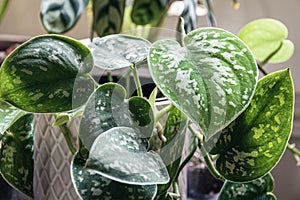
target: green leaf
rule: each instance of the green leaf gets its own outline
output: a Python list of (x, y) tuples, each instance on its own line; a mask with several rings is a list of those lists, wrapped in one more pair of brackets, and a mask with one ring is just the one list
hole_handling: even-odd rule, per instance
[(94, 89), (94, 82), (89, 73), (93, 67), (93, 59), (89, 49), (79, 42), (67, 37), (55, 35), (44, 35), (33, 38), (20, 46), (5, 59), (0, 72), (0, 98), (10, 103), (18, 108), (31, 112), (39, 112), (43, 113), (52, 112), (59, 112), (68, 111), (79, 107), (84, 104)]
[(225, 127), (237, 117), (249, 104), (254, 92), (257, 81), (257, 68), (255, 60), (250, 51), (242, 41), (232, 34), (222, 29), (210, 28), (204, 28), (195, 30), (187, 34), (184, 39), (185, 46), (181, 47), (176, 41), (168, 40), (162, 40), (154, 43), (148, 56), (149, 67), (154, 81), (165, 96), (167, 96), (175, 105), (198, 125), (208, 140), (214, 134)]
[(33, 197), (33, 137), (34, 139), (33, 130), (33, 114), (27, 114), (17, 120), (4, 134), (2, 142), (2, 146), (0, 152), (1, 161), (0, 164), (0, 170), (2, 175), (6, 181), (18, 190), (30, 197)]
[(158, 185), (158, 194), (160, 194), (167, 191), (173, 182), (180, 166), (181, 158), (185, 141), (186, 130), (188, 124), (188, 120), (184, 114), (177, 109), (175, 108), (169, 113), (164, 130), (164, 135), (168, 142), (163, 142), (161, 147), (160, 154), (164, 162), (167, 167), (168, 173), (170, 177), (170, 181), (166, 184), (162, 185)]
[(129, 99), (125, 99), (126, 95), (125, 89), (120, 85), (113, 83), (107, 83), (99, 87), (91, 96), (88, 101), (84, 111), (79, 130), (79, 136), (83, 143), (86, 148), (90, 150), (90, 148), (97, 137), (102, 133), (114, 127), (124, 126), (133, 128), (137, 130), (141, 133), (143, 138), (150, 138), (154, 127), (154, 115), (150, 105), (144, 98), (138, 97), (133, 97)]
[(163, 15), (165, 11), (168, 6), (169, 1), (167, 0), (145, 0), (141, 1), (139, 0), (135, 0), (133, 6), (131, 14), (131, 18), (134, 23), (138, 25), (144, 25), (154, 23), (158, 21)]
[(235, 183), (227, 181), (224, 184), (219, 195), (218, 200), (271, 200), (276, 200), (275, 196), (272, 192), (274, 188), (274, 182), (273, 177), (270, 175), (272, 174), (268, 174), (263, 177), (250, 182), (244, 183)]
[(71, 29), (76, 23), (85, 9), (88, 3), (88, 0), (51, 0), (53, 1), (46, 0), (42, 0), (41, 3), (41, 12), (40, 14), (42, 22), (46, 30), (50, 33), (63, 33)]
[(93, 29), (97, 32), (98, 36), (104, 36), (112, 34), (119, 33), (121, 30), (123, 21), (125, 6), (125, 0), (116, 0), (112, 1), (106, 0), (93, 0), (92, 2), (93, 6), (92, 11), (93, 9)]
[(249, 106), (233, 123), (223, 130), (214, 149), (210, 153), (220, 155), (216, 162), (216, 166), (221, 175), (228, 180), (238, 182), (250, 181), (263, 176), (271, 170), (279, 161), (285, 149), (291, 133), (292, 127), (294, 99), (294, 92), (293, 85), (289, 70), (283, 70), (269, 75), (260, 80), (254, 96)]
[(91, 49), (95, 62), (95, 65), (103, 69), (112, 70), (122, 69), (143, 61), (146, 60), (149, 48), (150, 48), (151, 44), (150, 42), (142, 38), (127, 35), (123, 35), (117, 34), (119, 35), (110, 35), (105, 37), (99, 38), (94, 39), (92, 43), (89, 44), (89, 48)]
[(91, 147), (89, 157), (86, 163), (86, 168), (91, 169), (103, 176), (122, 183), (142, 185), (159, 184), (163, 184), (169, 182), (169, 176), (164, 164), (159, 154), (151, 151), (147, 153), (147, 146), (148, 140), (142, 137), (138, 131), (127, 127), (115, 127), (99, 135)]
[(25, 115), (25, 112), (18, 109), (5, 102), (1, 101), (0, 102), (0, 135), (2, 135), (15, 121), (24, 115)]
[(97, 174), (92, 170), (86, 169), (84, 166), (86, 161), (80, 158), (79, 154), (75, 154), (71, 166), (71, 173), (72, 181), (79, 196), (84, 200), (104, 200), (108, 199), (115, 200), (128, 200), (145, 199), (150, 200), (154, 199), (156, 193), (157, 187), (156, 185), (130, 185), (114, 181)]
[(244, 27), (243, 27), (238, 36), (247, 44), (254, 54), (256, 58), (262, 61), (266, 60), (271, 54), (274, 54), (269, 61), (275, 63), (279, 62), (283, 62), (289, 59), (293, 55), (294, 47), (291, 41), (285, 40), (288, 35), (288, 30), (284, 24), (277, 20), (271, 19), (260, 19), (251, 22)]

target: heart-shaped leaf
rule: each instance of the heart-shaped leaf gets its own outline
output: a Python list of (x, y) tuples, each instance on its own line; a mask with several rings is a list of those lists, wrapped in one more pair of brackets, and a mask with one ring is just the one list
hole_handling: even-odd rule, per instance
[(279, 62), (283, 62), (289, 59), (293, 54), (294, 50), (294, 46), (292, 42), (286, 39), (288, 35), (288, 29), (284, 24), (279, 21), (272, 19), (260, 19), (252, 22), (248, 24), (240, 31), (239, 36), (249, 47), (252, 51), (257, 59), (263, 61), (272, 55), (271, 59), (268, 61), (276, 63)]
[(219, 195), (218, 200), (271, 200), (276, 200), (275, 196), (272, 192), (274, 188), (274, 182), (273, 177), (270, 175), (272, 174), (268, 174), (263, 177), (250, 182), (244, 183), (235, 183), (227, 181), (224, 184)]
[(131, 18), (134, 23), (138, 25), (144, 25), (157, 22), (162, 17), (168, 6), (168, 4), (170, 0), (149, 0), (145, 1), (135, 0), (133, 5), (132, 7)]
[(24, 115), (25, 115), (25, 112), (18, 109), (5, 102), (1, 101), (0, 102), (0, 135), (2, 135), (15, 121)]
[(91, 50), (95, 61), (95, 65), (103, 69), (111, 70), (115, 70), (125, 68), (135, 64), (142, 61), (146, 60), (147, 56), (151, 43), (143, 38), (135, 37), (127, 35), (123, 35), (117, 34), (119, 35), (110, 35), (105, 37), (93, 39), (93, 41), (88, 46)]
[(43, 35), (32, 39), (20, 46), (12, 53), (7, 57), (2, 66), (0, 73), (0, 99), (5, 100), (15, 106), (24, 110), (32, 112), (61, 112), (71, 110), (84, 104), (94, 89), (94, 82), (92, 78), (88, 73), (93, 67), (93, 59), (89, 49), (79, 42), (67, 37), (55, 35)]
[(72, 181), (75, 186), (77, 192), (80, 197), (84, 200), (104, 200), (109, 199), (113, 200), (124, 199), (128, 200), (145, 199), (150, 200), (154, 199), (156, 193), (157, 187), (156, 185), (130, 185), (114, 181), (110, 179), (104, 177), (96, 173), (92, 170), (86, 169), (84, 166), (86, 161), (80, 158), (79, 154), (75, 154), (71, 166), (71, 171)]
[(50, 33), (63, 33), (71, 29), (76, 23), (81, 15), (85, 10), (86, 7), (88, 3), (88, 0), (42, 0), (41, 5), (41, 12), (40, 14), (42, 22), (46, 30)]
[(86, 148), (89, 150), (93, 143), (98, 136), (100, 134), (110, 129), (110, 128), (122, 126), (129, 127), (136, 129), (141, 133), (143, 138), (150, 138), (154, 127), (154, 115), (151, 107), (149, 103), (144, 98), (138, 97), (133, 97), (129, 99), (125, 99), (126, 95), (125, 89), (120, 85), (113, 83), (107, 83), (99, 87), (91, 96), (88, 101), (84, 111), (82, 119), (80, 125), (79, 136), (83, 143)]
[(225, 127), (237, 117), (248, 105), (253, 95), (257, 81), (257, 67), (253, 56), (248, 48), (242, 41), (232, 34), (222, 29), (210, 28), (203, 28), (191, 32), (185, 36), (184, 41), (185, 46), (181, 47), (178, 42), (170, 40), (162, 40), (154, 43), (150, 50), (148, 57), (150, 71), (154, 80), (164, 95), (168, 97), (178, 108), (193, 120), (200, 128), (207, 140), (218, 131)]
[(160, 194), (168, 191), (169, 188), (173, 182), (178, 171), (181, 160), (181, 158), (185, 141), (186, 129), (187, 129), (188, 121), (185, 115), (177, 109), (175, 107), (169, 114), (165, 126), (164, 131), (164, 135), (168, 142), (163, 142), (161, 147), (160, 154), (161, 157), (167, 167), (168, 172), (170, 177), (170, 181), (166, 184), (162, 185), (158, 185), (158, 194)]
[(94, 0), (92, 1), (93, 21), (93, 29), (94, 29), (100, 37), (112, 34), (118, 33), (121, 31), (124, 15), (125, 5), (126, 1), (124, 0), (105, 1), (101, 0)]
[(215, 147), (210, 153), (220, 155), (216, 162), (216, 166), (221, 175), (228, 180), (237, 182), (250, 181), (263, 176), (271, 170), (279, 161), (285, 149), (291, 133), (292, 127), (294, 100), (294, 92), (293, 85), (289, 70), (284, 70), (269, 75), (260, 80), (254, 96), (249, 106), (233, 123), (223, 130)]
[(169, 176), (161, 157), (156, 153), (151, 151), (147, 153), (147, 139), (141, 137), (140, 133), (136, 130), (126, 127), (117, 127), (108, 130), (97, 137), (90, 150), (89, 157), (86, 163), (86, 168), (95, 170), (95, 171), (103, 176), (122, 183), (143, 185), (156, 184), (163, 184), (169, 182)]
[(30, 197), (33, 197), (33, 137), (33, 114), (26, 114), (17, 120), (4, 134), (2, 141), (0, 153), (0, 169), (1, 173), (5, 180), (18, 190)]

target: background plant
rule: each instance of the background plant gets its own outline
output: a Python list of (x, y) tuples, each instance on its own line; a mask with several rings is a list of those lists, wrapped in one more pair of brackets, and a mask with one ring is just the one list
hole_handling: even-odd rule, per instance
[[(66, 37), (55, 35), (46, 35), (37, 37), (25, 43), (13, 52), (4, 62), (0, 73), (1, 123), (2, 142), (1, 155), (1, 173), (11, 184), (29, 196), (32, 196), (32, 165), (25, 165), (32, 162), (32, 113), (58, 113), (56, 125), (64, 128), (67, 121), (82, 113), (79, 137), (79, 148), (76, 153), (70, 142), (69, 145), (74, 154), (71, 170), (73, 181), (79, 195), (84, 199), (95, 199), (109, 197), (116, 199), (154, 199), (167, 199), (178, 198), (177, 183), (178, 174), (197, 147), (201, 149), (208, 166), (215, 176), (226, 181), (218, 199), (253, 199), (257, 198), (272, 199), (273, 179), (269, 173), (276, 164), (285, 150), (291, 131), (294, 99), (293, 94), (293, 86), (289, 70), (280, 71), (264, 77), (257, 83), (257, 67), (255, 57), (259, 60), (258, 65), (261, 72), (265, 63), (285, 61), (293, 54), (293, 44), (286, 40), (287, 30), (284, 25), (277, 21), (268, 19), (256, 21), (246, 26), (239, 34), (240, 38), (224, 30), (215, 28), (202, 28), (189, 32), (188, 27), (193, 27), (192, 6), (188, 6), (182, 16), (187, 19), (183, 25), (177, 25), (181, 34), (178, 42), (174, 40), (161, 40), (152, 44), (145, 39), (124, 35), (115, 35), (94, 39), (89, 47), (92, 51), (92, 57), (89, 49), (77, 41)], [(117, 83), (96, 84), (89, 74), (94, 64), (105, 69), (114, 70), (125, 68), (133, 75), (139, 96), (128, 97), (124, 88)], [(42, 18), (49, 14), (48, 19), (56, 15), (62, 17), (60, 22), (54, 21), (58, 28), (70, 29), (86, 5), (87, 0), (75, 5), (73, 0), (63, 4), (49, 4), (45, 1), (42, 10)], [(148, 100), (144, 98), (139, 81), (137, 69), (144, 64), (147, 59), (152, 78), (160, 90), (172, 103), (162, 110), (155, 109), (156, 88)], [(120, 19), (113, 21), (110, 13), (94, 17), (93, 27), (113, 22), (119, 26), (99, 27), (104, 35), (120, 31), (120, 25), (123, 18), (125, 1), (116, 4), (93, 1), (93, 10), (100, 10), (104, 7), (120, 8)], [(132, 21), (147, 24), (145, 19), (151, 18), (157, 24), (167, 9), (157, 9), (156, 1), (149, 6), (133, 4), (136, 15), (132, 13)], [(187, 128), (194, 133), (189, 156), (181, 159), (184, 138)], [(161, 139), (160, 152), (153, 152), (150, 144), (155, 133), (155, 126)], [(155, 17), (143, 16), (144, 10), (149, 8), (162, 11)], [(209, 1), (206, 1), (209, 22), (215, 24)], [(69, 11), (71, 25), (63, 20), (63, 10)], [(162, 133), (159, 121), (163, 115), (168, 115)], [(268, 51), (263, 51), (252, 41), (259, 41)], [(272, 32), (272, 41), (266, 41), (264, 37)], [(55, 13), (51, 15), (44, 10), (45, 6)], [(76, 109), (76, 113), (60, 113)], [(216, 167), (210, 162), (213, 157), (216, 161)], [(166, 190), (173, 184), (173, 193)], [(288, 146), (299, 156), (293, 145)], [(27, 157), (23, 157), (24, 150), (28, 150)], [(263, 29), (271, 24), (273, 29)], [(24, 162), (15, 162), (21, 157)], [(172, 161), (166, 164), (166, 158)], [(243, 192), (238, 188), (246, 188)], [(190, 124), (197, 124), (196, 128)]]

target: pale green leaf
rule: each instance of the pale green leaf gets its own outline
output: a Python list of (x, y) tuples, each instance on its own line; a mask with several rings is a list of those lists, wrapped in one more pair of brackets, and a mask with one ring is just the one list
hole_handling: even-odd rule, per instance
[(18, 190), (30, 197), (33, 197), (33, 169), (34, 171), (33, 162), (33, 141), (34, 137), (33, 132), (33, 114), (26, 114), (17, 120), (4, 134), (2, 141), (0, 153), (0, 170), (2, 175), (8, 183)]
[(163, 94), (169, 98), (175, 105), (198, 125), (205, 136), (207, 140), (214, 134), (225, 127), (237, 117), (249, 104), (254, 92), (257, 81), (257, 68), (255, 60), (252, 54), (245, 44), (238, 38), (225, 30), (213, 28), (205, 28), (195, 30), (187, 34), (184, 39), (185, 46), (181, 47), (178, 42), (170, 40), (162, 40), (154, 43), (150, 50), (148, 57), (150, 71), (155, 82)]
[(119, 35), (110, 35), (105, 37), (99, 38), (95, 38), (88, 46), (91, 50), (95, 61), (95, 65), (100, 68), (110, 70), (115, 70), (125, 68), (140, 62), (146, 60), (149, 48), (150, 48), (151, 44), (150, 42), (142, 38), (125, 35), (117, 34)]
[(79, 136), (82, 141), (84, 146), (89, 150), (98, 135), (114, 127), (124, 126), (133, 128), (137, 130), (142, 134), (144, 138), (150, 138), (154, 127), (154, 115), (150, 105), (146, 99), (139, 97), (133, 97), (129, 99), (125, 99), (126, 95), (125, 89), (120, 85), (113, 83), (107, 83), (99, 87), (91, 96), (88, 101), (84, 111), (80, 125), (79, 132)]
[(67, 37), (56, 35), (43, 35), (34, 38), (23, 44), (16, 49), (5, 59), (0, 72), (0, 98), (21, 109), (32, 112), (59, 112), (68, 111), (79, 107), (84, 104), (94, 89), (94, 82), (92, 78), (88, 73), (93, 69), (93, 59), (89, 49), (79, 42)]
[(292, 56), (294, 49), (293, 44), (289, 41), (285, 40), (288, 35), (288, 30), (286, 26), (281, 22), (277, 20), (273, 19), (260, 19), (251, 22), (242, 28), (238, 36), (247, 44), (254, 54), (257, 59), (263, 61), (273, 54), (272, 59), (269, 60), (269, 62), (282, 62), (287, 60)]
[(40, 16), (43, 24), (46, 30), (50, 33), (63, 33), (71, 29), (76, 23), (83, 12), (84, 12), (87, 5), (88, 4), (88, 0), (42, 0), (41, 3), (41, 7)]
[(221, 175), (228, 180), (237, 182), (250, 181), (263, 176), (271, 170), (279, 161), (285, 149), (291, 133), (294, 109), (294, 92), (293, 85), (289, 70), (283, 70), (269, 75), (260, 80), (254, 96), (249, 106), (233, 123), (223, 130), (220, 136), (212, 139), (219, 139), (214, 149), (210, 153), (220, 155), (216, 162), (216, 166)]
[(84, 200), (105, 200), (109, 199), (114, 200), (129, 200), (144, 199), (150, 200), (154, 199), (156, 193), (157, 187), (156, 185), (130, 185), (114, 181), (110, 179), (104, 177), (96, 173), (92, 170), (87, 169), (84, 167), (85, 161), (80, 157), (78, 153), (74, 157), (71, 166), (71, 171), (72, 181), (79, 196)]
[(224, 184), (219, 195), (218, 200), (276, 200), (275, 196), (272, 192), (274, 188), (274, 182), (273, 177), (270, 175), (272, 174), (268, 174), (263, 177), (250, 182), (244, 183), (235, 183), (227, 181)]
[(138, 130), (126, 127), (117, 127), (108, 130), (97, 137), (90, 150), (89, 157), (86, 163), (86, 168), (91, 169), (103, 176), (122, 183), (143, 185), (158, 184), (163, 184), (169, 182), (169, 176), (165, 166), (159, 154), (151, 151), (147, 152), (147, 146), (148, 140), (142, 137)]

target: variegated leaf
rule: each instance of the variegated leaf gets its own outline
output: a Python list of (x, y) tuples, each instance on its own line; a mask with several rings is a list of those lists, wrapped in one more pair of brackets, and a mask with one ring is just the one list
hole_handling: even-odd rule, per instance
[(169, 0), (145, 0), (141, 1), (139, 0), (135, 0), (133, 5), (131, 14), (131, 18), (134, 23), (138, 25), (144, 25), (153, 23), (158, 21), (162, 17), (168, 6)]
[(181, 47), (178, 42), (170, 40), (162, 40), (154, 43), (148, 55), (148, 59), (150, 71), (155, 82), (164, 95), (168, 97), (176, 106), (196, 123), (204, 134), (207, 140), (218, 131), (224, 128), (238, 116), (249, 104), (254, 92), (257, 81), (257, 68), (255, 60), (251, 52), (242, 41), (232, 34), (224, 30), (215, 28), (204, 28), (191, 31), (184, 39), (184, 47)]
[(169, 177), (168, 172), (159, 154), (151, 151), (147, 152), (147, 139), (142, 137), (138, 130), (127, 127), (115, 127), (99, 135), (93, 144), (90, 150), (89, 157), (86, 163), (85, 167), (93, 170), (103, 176), (118, 182), (129, 184), (145, 185), (156, 184), (163, 184), (169, 182)]
[(85, 10), (86, 7), (88, 3), (88, 0), (42, 0), (41, 5), (41, 14), (40, 14), (42, 22), (46, 30), (50, 33), (63, 33), (71, 29), (76, 23), (81, 15)]
[(18, 119), (24, 115), (25, 115), (25, 112), (18, 109), (7, 103), (3, 101), (0, 101), (0, 138), (1, 138), (4, 132)]
[(186, 132), (188, 123), (187, 117), (181, 112), (175, 108), (169, 113), (164, 130), (164, 135), (168, 141), (162, 143), (160, 154), (161, 157), (167, 167), (168, 172), (170, 177), (170, 181), (166, 184), (158, 185), (158, 194), (160, 194), (168, 191), (169, 188), (173, 182), (178, 171), (181, 162), (181, 158), (185, 141)]
[(79, 130), (79, 136), (83, 143), (86, 148), (90, 150), (90, 148), (97, 137), (102, 133), (114, 127), (124, 126), (133, 128), (140, 131), (141, 137), (145, 138), (149, 138), (151, 136), (154, 126), (154, 115), (151, 107), (149, 103), (144, 98), (138, 97), (133, 97), (129, 99), (125, 99), (126, 95), (125, 89), (121, 86), (117, 84), (113, 83), (108, 83), (99, 87), (91, 96), (85, 108), (81, 122)]
[(273, 177), (270, 175), (272, 174), (268, 174), (263, 177), (250, 182), (244, 183), (237, 183), (226, 181), (223, 186), (219, 195), (218, 200), (271, 200), (276, 200), (275, 196), (272, 192), (274, 188), (274, 182)]
[(34, 38), (23, 44), (16, 49), (5, 59), (0, 72), (0, 99), (4, 100), (21, 109), (32, 112), (59, 112), (68, 111), (79, 107), (85, 103), (89, 96), (94, 90), (94, 82), (89, 73), (93, 67), (93, 59), (89, 49), (79, 42), (67, 37), (56, 35), (43, 35)]
[(285, 149), (291, 133), (292, 128), (294, 100), (294, 94), (293, 85), (289, 70), (284, 70), (269, 75), (260, 80), (254, 96), (248, 108), (230, 125), (222, 131), (214, 149), (210, 153), (220, 155), (216, 162), (216, 166), (221, 175), (228, 180), (238, 182), (250, 181), (261, 177), (270, 171), (279, 161)]
[(92, 170), (85, 168), (85, 161), (77, 154), (75, 154), (71, 166), (71, 171), (72, 181), (79, 196), (84, 200), (105, 200), (109, 199), (114, 200), (119, 200), (124, 199), (128, 200), (145, 199), (150, 200), (154, 199), (156, 193), (157, 187), (156, 185), (130, 185), (114, 181), (110, 179), (104, 177), (96, 173)]
[(33, 197), (33, 169), (34, 171), (33, 162), (33, 114), (26, 114), (17, 120), (4, 134), (2, 141), (0, 153), (0, 170), (2, 175), (6, 181), (18, 190), (30, 197)]
[(151, 43), (148, 41), (142, 38), (125, 35), (117, 34), (119, 35), (110, 35), (105, 37), (99, 38), (94, 39), (88, 46), (92, 53), (95, 61), (95, 65), (103, 69), (111, 70), (115, 70), (128, 67), (135, 64), (146, 60), (147, 56)]
[(118, 33), (121, 31), (123, 21), (125, 6), (125, 0), (116, 0), (112, 1), (108, 0), (94, 0), (92, 1), (93, 7), (93, 28), (97, 33), (100, 37), (108, 35)]

